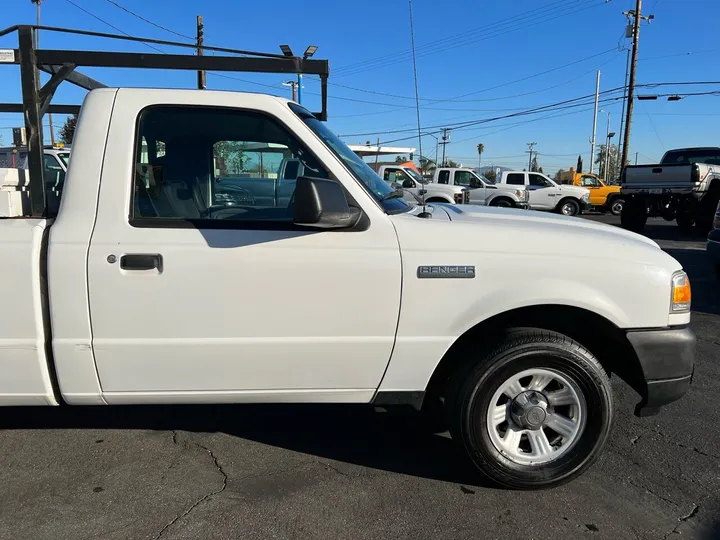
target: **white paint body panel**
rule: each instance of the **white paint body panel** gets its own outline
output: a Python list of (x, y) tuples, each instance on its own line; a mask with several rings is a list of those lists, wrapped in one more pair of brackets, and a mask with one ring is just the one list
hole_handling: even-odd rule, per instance
[[(399, 247), (392, 223), (335, 158), (283, 101), (271, 97), (224, 92), (123, 90), (118, 91), (110, 132), (101, 181), (98, 215), (90, 246), (88, 261), (90, 310), (93, 332), (93, 349), (103, 393), (130, 392), (212, 392), (318, 390), (318, 400), (330, 390), (375, 390), (389, 361), (399, 313), (401, 272)], [(269, 112), (297, 134), (361, 204), (372, 222), (364, 232), (323, 231), (311, 232), (137, 228), (128, 225), (136, 119), (142, 108), (161, 103), (234, 107)], [(130, 253), (162, 254), (163, 271), (130, 272), (106, 261), (109, 255), (121, 256)]]
[[(578, 307), (597, 313), (621, 328), (663, 327), (668, 325), (671, 275), (681, 266), (673, 258), (661, 251), (652, 240), (617, 228), (584, 220), (520, 210), (470, 206), (435, 208), (447, 212), (452, 221), (422, 220), (405, 215), (392, 216), (402, 248), (403, 268), (403, 301), (395, 351), (380, 390), (423, 390), (438, 362), (456, 339), (473, 326), (495, 315), (524, 306), (555, 304)], [(424, 265), (475, 265), (476, 279), (420, 279), (416, 277), (417, 267)]]
[(3, 300), (3, 308), (0, 312), (0, 405), (57, 405), (53, 395), (45, 350), (46, 334), (43, 318), (41, 287), (41, 254), (43, 237), (47, 224), (45, 220), (14, 219), (0, 221), (0, 296)]

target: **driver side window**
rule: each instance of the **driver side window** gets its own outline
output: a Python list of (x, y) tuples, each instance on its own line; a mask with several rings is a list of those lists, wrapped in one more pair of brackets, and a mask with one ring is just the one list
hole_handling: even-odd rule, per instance
[(552, 185), (549, 181), (542, 176), (535, 174), (529, 174), (529, 185), (531, 186), (544, 187), (548, 187)]
[(162, 227), (168, 221), (211, 220), (222, 228), (221, 222), (282, 222), (292, 226), (292, 206), (296, 180), (300, 175), (329, 178), (327, 171), (274, 119), (256, 112), (201, 107), (171, 107), (151, 107), (141, 113), (136, 143), (135, 176), (131, 224)]

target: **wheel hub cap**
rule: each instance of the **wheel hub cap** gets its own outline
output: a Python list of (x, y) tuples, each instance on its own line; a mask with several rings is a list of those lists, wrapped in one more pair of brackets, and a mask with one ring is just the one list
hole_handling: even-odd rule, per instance
[(528, 390), (517, 395), (512, 401), (510, 407), (510, 414), (513, 421), (516, 425), (525, 429), (536, 430), (540, 429), (544, 425), (547, 418), (547, 411), (548, 403), (547, 399), (542, 393), (532, 390)]

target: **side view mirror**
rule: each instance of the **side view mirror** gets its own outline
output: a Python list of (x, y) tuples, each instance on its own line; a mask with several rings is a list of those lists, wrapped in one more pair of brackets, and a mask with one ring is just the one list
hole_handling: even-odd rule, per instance
[(333, 180), (301, 176), (297, 180), (294, 196), (293, 222), (298, 225), (324, 229), (350, 228), (357, 224), (362, 214), (359, 208), (349, 206), (342, 185)]
[(403, 188), (407, 189), (416, 187), (415, 182), (411, 179), (407, 179), (403, 181), (402, 186)]

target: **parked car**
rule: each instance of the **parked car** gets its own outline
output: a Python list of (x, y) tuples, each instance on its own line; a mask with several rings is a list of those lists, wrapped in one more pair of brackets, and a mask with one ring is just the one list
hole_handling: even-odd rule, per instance
[(533, 210), (553, 211), (568, 216), (577, 216), (591, 207), (589, 189), (568, 185), (560, 185), (543, 174), (533, 172), (517, 171), (500, 171), (495, 184), (501, 186), (512, 186), (529, 190), (529, 204)]
[[(478, 469), (502, 486), (535, 489), (560, 484), (580, 475), (597, 459), (608, 439), (615, 409), (609, 373), (624, 379), (639, 393), (635, 414), (645, 417), (684, 395), (692, 382), (695, 340), (690, 323), (690, 283), (680, 263), (647, 238), (608, 225), (532, 212), (454, 204), (431, 205), (426, 209), (408, 203), (349, 149), (318, 116), (290, 100), (255, 93), (106, 87), (92, 90), (83, 101), (59, 211), (48, 216), (41, 167), (30, 168), (31, 214), (0, 220), (0, 294), (9, 308), (0, 312), (0, 405), (87, 405), (237, 403), (355, 403), (414, 406), (448, 421), (451, 435)], [(249, 144), (272, 144), (286, 159), (299, 159), (304, 169), (285, 205), (254, 192), (252, 204), (216, 205), (213, 196), (217, 177), (213, 157), (221, 144), (231, 170), (246, 169)], [(20, 26), (23, 86), (35, 109), (25, 104), (25, 117), (34, 137), (41, 137), (40, 92), (34, 90), (32, 27)], [(250, 67), (269, 65), (279, 72), (299, 66), (326, 66), (324, 62), (253, 58)], [(239, 70), (249, 59), (226, 56), (222, 66)], [(94, 52), (92, 63), (117, 59), (114, 53)], [(156, 63), (178, 67), (178, 61), (157, 54)], [(58, 64), (67, 64), (62, 51), (53, 51)], [(123, 56), (140, 63), (146, 55)], [(211, 65), (193, 62), (193, 70)]]
[(495, 185), (488, 180), (471, 169), (465, 168), (437, 167), (433, 174), (432, 183), (438, 185), (446, 185), (466, 188), (470, 190), (469, 196), (471, 204), (502, 207), (509, 207), (529, 209), (529, 192), (524, 189), (519, 189), (513, 186)]
[(696, 147), (668, 150), (659, 164), (628, 166), (624, 167), (621, 177), (621, 192), (626, 199), (621, 218), (623, 227), (636, 232), (642, 231), (649, 217), (661, 217), (668, 221), (674, 220), (682, 228), (689, 228), (694, 225), (703, 232), (709, 231), (712, 226), (715, 210), (720, 200), (720, 147)]

